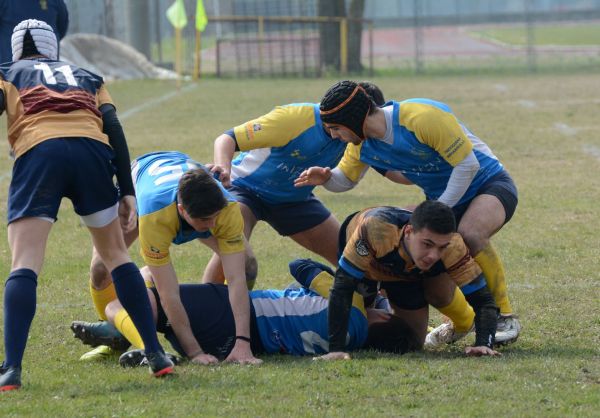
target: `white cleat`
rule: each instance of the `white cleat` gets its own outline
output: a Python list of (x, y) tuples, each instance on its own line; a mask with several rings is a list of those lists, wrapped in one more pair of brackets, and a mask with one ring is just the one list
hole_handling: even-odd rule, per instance
[(510, 344), (516, 341), (519, 335), (522, 328), (521, 324), (516, 315), (511, 314), (509, 315), (501, 315), (498, 317), (497, 328), (495, 336), (495, 345), (505, 345)]
[(456, 342), (467, 336), (471, 332), (474, 330), (474, 324), (467, 332), (456, 332), (452, 322), (447, 322), (435, 328), (427, 334), (424, 344), (424, 348), (431, 349), (440, 348), (447, 344), (451, 344)]

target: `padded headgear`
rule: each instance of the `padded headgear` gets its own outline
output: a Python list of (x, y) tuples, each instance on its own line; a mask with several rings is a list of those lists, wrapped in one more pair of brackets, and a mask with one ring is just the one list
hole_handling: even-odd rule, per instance
[(355, 82), (351, 81), (341, 81), (332, 86), (325, 94), (320, 103), (320, 112), (321, 120), (326, 123), (340, 125), (349, 129), (353, 132), (361, 139), (365, 139), (364, 128), (364, 124), (371, 108), (372, 100), (362, 87)]
[[(12, 60), (17, 61), (22, 58), (25, 52), (36, 50), (42, 55), (52, 60), (58, 60), (58, 46), (57, 39), (51, 26), (45, 22), (33, 19), (29, 19), (21, 22), (14, 28), (11, 40), (12, 52)], [(29, 45), (32, 39), (34, 45)], [(32, 55), (28, 52), (27, 56)]]

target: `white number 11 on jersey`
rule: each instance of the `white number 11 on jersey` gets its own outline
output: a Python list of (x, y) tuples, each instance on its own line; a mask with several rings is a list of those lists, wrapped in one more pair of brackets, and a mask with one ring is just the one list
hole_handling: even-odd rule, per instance
[[(34, 68), (42, 71), (46, 84), (51, 85), (56, 85), (57, 81), (52, 70), (48, 64), (44, 63), (39, 63), (34, 65)], [(55, 71), (61, 73), (64, 77), (68, 85), (76, 87), (78, 85), (76, 80), (69, 65), (63, 65), (63, 66), (55, 68)]]

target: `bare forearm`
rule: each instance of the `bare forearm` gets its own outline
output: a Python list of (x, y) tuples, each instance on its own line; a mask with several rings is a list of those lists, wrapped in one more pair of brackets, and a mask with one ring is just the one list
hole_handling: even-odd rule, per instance
[(245, 280), (238, 280), (235, 282), (229, 284), (229, 298), (235, 321), (236, 331), (236, 335), (241, 336), (250, 337), (250, 305), (247, 288)]
[(236, 143), (234, 139), (230, 136), (226, 134), (222, 134), (215, 140), (214, 147), (214, 163), (221, 166), (225, 168), (229, 171), (231, 167), (231, 162), (235, 153), (236, 147)]

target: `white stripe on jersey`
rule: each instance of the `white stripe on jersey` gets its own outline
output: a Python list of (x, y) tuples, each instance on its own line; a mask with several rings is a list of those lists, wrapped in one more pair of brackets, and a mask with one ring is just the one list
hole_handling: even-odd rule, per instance
[(285, 297), (281, 297), (276, 299), (268, 298), (252, 298), (252, 302), (255, 308), (256, 316), (274, 317), (303, 316), (308, 316), (320, 313), (328, 308), (328, 300), (319, 295), (315, 294), (295, 298)]
[(245, 153), (242, 160), (237, 164), (233, 164), (231, 168), (231, 179), (234, 180), (239, 177), (246, 177), (250, 175), (255, 171), (260, 168), (263, 163), (267, 160), (271, 153), (271, 148), (260, 148), (251, 150)]

